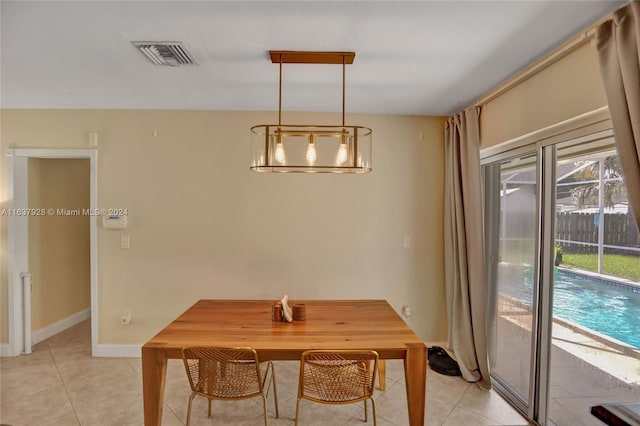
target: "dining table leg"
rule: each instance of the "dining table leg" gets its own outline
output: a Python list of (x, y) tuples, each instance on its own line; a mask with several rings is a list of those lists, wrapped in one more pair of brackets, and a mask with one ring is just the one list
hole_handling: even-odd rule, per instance
[(144, 426), (161, 426), (162, 418), (166, 374), (167, 364), (167, 359), (164, 351), (160, 349), (142, 347), (142, 368), (143, 390), (144, 418)]
[(409, 422), (410, 426), (424, 426), (425, 410), (426, 374), (426, 362), (427, 348), (423, 343), (417, 344), (407, 344), (406, 357), (404, 362), (406, 387), (409, 417)]
[(381, 391), (385, 391), (386, 387), (386, 360), (382, 359), (378, 359), (378, 371), (379, 383), (379, 387)]

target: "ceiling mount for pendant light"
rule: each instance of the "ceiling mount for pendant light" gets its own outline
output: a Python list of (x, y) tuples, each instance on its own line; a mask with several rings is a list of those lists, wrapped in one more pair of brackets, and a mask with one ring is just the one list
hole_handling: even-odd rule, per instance
[[(345, 125), (345, 75), (346, 65), (354, 63), (355, 52), (269, 51), (271, 61), (280, 66), (278, 124), (258, 125), (251, 128), (252, 139), (251, 143), (252, 157), (250, 169), (261, 172), (341, 173), (365, 173), (372, 170), (371, 159), (371, 148), (372, 130), (368, 127)], [(337, 126), (317, 125), (296, 125), (282, 124), (282, 72), (283, 64), (342, 64), (342, 124)]]

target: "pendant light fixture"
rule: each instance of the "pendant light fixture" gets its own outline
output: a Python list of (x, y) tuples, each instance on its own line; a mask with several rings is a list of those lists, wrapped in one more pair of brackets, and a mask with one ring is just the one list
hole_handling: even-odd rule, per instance
[[(259, 172), (341, 173), (365, 173), (372, 170), (371, 160), (372, 130), (368, 127), (345, 125), (345, 77), (346, 65), (354, 63), (355, 52), (269, 51), (272, 63), (279, 64), (279, 99), (278, 124), (258, 125), (251, 128), (251, 160), (250, 169)], [(282, 74), (283, 64), (342, 64), (342, 124), (337, 126), (319, 125), (300, 125), (282, 124)]]

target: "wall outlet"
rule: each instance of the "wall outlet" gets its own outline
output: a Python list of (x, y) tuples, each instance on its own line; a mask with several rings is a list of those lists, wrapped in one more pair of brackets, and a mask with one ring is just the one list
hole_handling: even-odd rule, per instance
[(125, 235), (121, 236), (121, 248), (124, 249), (129, 249), (130, 247), (130, 238), (128, 235)]
[(121, 324), (124, 325), (129, 325), (131, 322), (131, 309), (128, 308), (123, 310), (123, 315), (121, 318)]
[(403, 316), (407, 319), (411, 316), (411, 309), (409, 306), (405, 305), (402, 308), (402, 312)]

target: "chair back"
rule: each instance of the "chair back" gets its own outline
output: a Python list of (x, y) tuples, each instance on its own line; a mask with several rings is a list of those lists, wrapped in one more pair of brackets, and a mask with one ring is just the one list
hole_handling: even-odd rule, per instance
[(313, 350), (302, 353), (300, 372), (298, 398), (303, 398), (318, 402), (339, 404), (355, 402), (367, 399), (373, 395), (377, 368), (378, 353), (370, 350)]
[(182, 350), (184, 364), (192, 391), (203, 396), (208, 396), (217, 398), (238, 399), (248, 398), (254, 395), (258, 395), (262, 392), (263, 384), (258, 356), (254, 349), (243, 347), (187, 347)]

